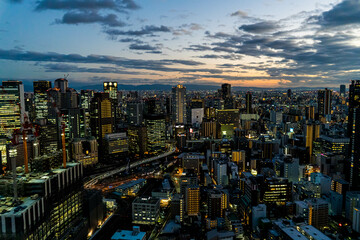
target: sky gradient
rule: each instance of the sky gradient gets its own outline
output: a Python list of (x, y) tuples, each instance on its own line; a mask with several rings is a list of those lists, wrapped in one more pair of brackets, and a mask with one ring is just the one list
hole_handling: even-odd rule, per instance
[(69, 74), (68, 80), (89, 85), (111, 80), (133, 85), (161, 83), (173, 85), (178, 83), (218, 85), (227, 82), (234, 86), (255, 87), (336, 87), (340, 84), (348, 84), (350, 79), (358, 79), (360, 60), (360, 0), (305, 0), (299, 1), (287, 0), (143, 0), (4, 0), (0, 2), (0, 80), (12, 79), (25, 81), (42, 80), (52, 80)]

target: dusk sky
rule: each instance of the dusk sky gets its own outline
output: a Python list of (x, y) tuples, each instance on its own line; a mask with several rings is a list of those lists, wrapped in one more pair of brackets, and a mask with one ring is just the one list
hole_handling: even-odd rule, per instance
[(133, 85), (158, 83), (173, 85), (177, 83), (219, 85), (226, 82), (234, 86), (257, 87), (336, 87), (340, 84), (348, 84), (350, 79), (359, 79), (360, 65), (360, 0), (220, 0), (47, 0), (0, 0), (0, 79), (5, 80), (11, 79), (24, 81), (43, 80), (53, 80), (68, 74), (70, 82), (83, 82), (85, 86), (111, 80)]

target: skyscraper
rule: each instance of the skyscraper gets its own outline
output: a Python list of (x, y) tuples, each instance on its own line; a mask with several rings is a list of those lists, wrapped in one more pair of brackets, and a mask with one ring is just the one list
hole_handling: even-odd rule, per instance
[(224, 101), (224, 108), (227, 109), (233, 109), (234, 107), (233, 100), (231, 94), (231, 85), (226, 83), (221, 85), (221, 96)]
[(116, 82), (104, 82), (103, 84), (103, 88), (105, 93), (109, 93), (109, 97), (112, 99), (117, 99), (118, 83)]
[(175, 87), (172, 88), (172, 104), (173, 108), (172, 112), (173, 116), (173, 121), (177, 124), (185, 124), (187, 119), (186, 112), (186, 87), (183, 87), (185, 86), (179, 84)]
[(346, 85), (340, 85), (340, 95), (344, 97), (346, 93)]
[(247, 92), (246, 95), (246, 112), (247, 114), (251, 114), (253, 113), (252, 104), (252, 94), (251, 92)]
[(11, 135), (14, 129), (20, 129), (21, 125), (23, 121), (25, 110), (24, 91), (24, 87), (22, 81), (3, 81), (0, 91), (0, 135), (5, 136)]
[(56, 79), (55, 82), (54, 87), (59, 89), (62, 92), (60, 93), (65, 93), (68, 88), (68, 80), (64, 78), (58, 78), (60, 79)]
[(186, 190), (186, 209), (187, 215), (191, 216), (195, 216), (198, 215), (200, 208), (200, 189), (198, 185), (190, 185), (192, 186), (188, 186)]
[(325, 117), (327, 115), (331, 114), (331, 108), (332, 94), (332, 90), (325, 88), (325, 90), (319, 90), (318, 93), (318, 110), (319, 116)]
[(360, 190), (360, 147), (359, 149), (360, 143), (360, 123), (359, 125), (360, 119), (360, 80), (353, 80), (349, 88), (349, 104), (348, 127), (348, 136), (350, 139), (349, 149), (350, 167), (350, 174), (348, 180), (350, 183), (350, 188), (353, 190)]
[(101, 142), (102, 140), (105, 136), (105, 134), (112, 133), (113, 131), (114, 117), (111, 110), (111, 101), (108, 93), (96, 93), (95, 92), (94, 97), (91, 101), (90, 113), (91, 113), (90, 125), (91, 127), (92, 135), (96, 137), (97, 140)]
[(47, 90), (53, 87), (51, 81), (35, 81), (33, 82), (34, 96), (35, 117), (35, 121), (39, 119), (46, 119), (48, 118), (49, 108), (49, 104)]

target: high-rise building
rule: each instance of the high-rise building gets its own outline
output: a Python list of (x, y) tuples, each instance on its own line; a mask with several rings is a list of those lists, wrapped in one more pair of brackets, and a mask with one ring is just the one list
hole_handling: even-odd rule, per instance
[(200, 210), (200, 189), (198, 185), (191, 185), (186, 188), (185, 198), (186, 200), (185, 205), (186, 203), (186, 211), (188, 216), (196, 216), (199, 214)]
[(262, 218), (266, 218), (267, 214), (267, 209), (265, 204), (260, 204), (256, 206), (253, 206), (252, 209), (251, 214), (252, 228), (254, 231), (259, 224), (259, 220)]
[(353, 218), (353, 209), (356, 207), (360, 207), (360, 191), (349, 191), (346, 193), (345, 206), (345, 217), (349, 220), (351, 221)]
[(177, 124), (185, 124), (187, 119), (186, 112), (186, 87), (183, 87), (185, 86), (179, 84), (175, 87), (172, 88), (172, 106), (173, 122)]
[(56, 79), (55, 82), (54, 87), (60, 90), (61, 93), (65, 93), (68, 88), (68, 80), (63, 78), (58, 78), (60, 79)]
[(35, 81), (33, 82), (34, 96), (34, 107), (35, 121), (39, 119), (47, 119), (48, 117), (49, 107), (49, 103), (47, 90), (53, 87), (51, 81)]
[(92, 137), (84, 138), (77, 138), (72, 141), (71, 146), (71, 159), (73, 159), (77, 161), (82, 163), (84, 167), (90, 166), (95, 164), (98, 163), (98, 146), (97, 142), (95, 138), (91, 136)]
[(227, 184), (227, 162), (223, 161), (215, 161), (215, 178), (218, 185)]
[(319, 116), (324, 117), (327, 115), (331, 114), (331, 108), (332, 94), (332, 90), (325, 88), (325, 90), (318, 90), (318, 110)]
[(231, 85), (226, 83), (221, 85), (221, 96), (224, 101), (224, 108), (227, 109), (233, 109), (234, 107), (233, 99), (231, 95)]
[(166, 126), (165, 115), (148, 115), (146, 116), (145, 117), (145, 123), (147, 131), (147, 140), (148, 138), (147, 144), (148, 152), (151, 154), (157, 154), (157, 153), (165, 150), (166, 145), (165, 140), (166, 142)]
[(138, 197), (133, 201), (132, 206), (132, 215), (133, 223), (138, 224), (154, 225), (158, 219), (159, 218), (160, 210), (160, 199), (156, 198), (148, 197)]
[(85, 112), (85, 134), (86, 136), (90, 136), (91, 135), (90, 120), (90, 107), (91, 99), (92, 99), (94, 95), (94, 91), (92, 90), (81, 90), (80, 95), (80, 106)]
[(225, 214), (225, 209), (229, 208), (228, 207), (228, 198), (227, 194), (223, 191), (216, 189), (212, 190), (209, 190), (208, 195), (208, 218), (213, 219), (220, 218), (218, 217), (224, 218)]
[(91, 101), (90, 113), (91, 115), (90, 124), (93, 137), (94, 135), (98, 141), (101, 141), (105, 136), (105, 134), (108, 134), (113, 132), (114, 117), (111, 110), (112, 110), (112, 106), (110, 98), (108, 93), (96, 93), (95, 92), (94, 97)]
[(103, 85), (104, 92), (109, 94), (109, 97), (112, 99), (117, 99), (118, 83), (116, 82), (104, 82)]
[(130, 101), (132, 102), (127, 102), (127, 116), (128, 124), (131, 125), (138, 125), (142, 124), (143, 120), (143, 103), (139, 101)]
[(24, 87), (22, 81), (3, 81), (0, 91), (0, 135), (4, 136), (8, 136), (12, 134), (14, 129), (20, 129), (22, 123), (24, 119), (25, 108), (24, 93)]
[(308, 224), (320, 229), (328, 225), (329, 220), (328, 216), (328, 212), (329, 206), (328, 202), (320, 198), (313, 198), (311, 199), (306, 199), (305, 201), (308, 205), (309, 211), (308, 220)]
[(340, 95), (344, 97), (346, 93), (346, 85), (340, 85)]
[(360, 147), (359, 149), (360, 143), (360, 84), (360, 80), (353, 80), (349, 88), (349, 103), (348, 126), (348, 136), (350, 139), (349, 149), (350, 167), (350, 174), (347, 179), (350, 184), (350, 188), (353, 190), (360, 190)]
[(360, 233), (360, 207), (354, 207), (353, 211), (352, 228), (355, 231), (359, 233)]
[(247, 114), (251, 114), (253, 113), (252, 104), (252, 94), (251, 92), (247, 92), (246, 95), (246, 112)]

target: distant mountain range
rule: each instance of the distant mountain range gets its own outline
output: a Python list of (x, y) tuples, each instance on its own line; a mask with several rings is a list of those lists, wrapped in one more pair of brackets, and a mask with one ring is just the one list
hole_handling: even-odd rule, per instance
[[(153, 90), (164, 91), (170, 91), (173, 85), (160, 84), (140, 85), (128, 85), (118, 84), (118, 90), (135, 91)], [(69, 81), (69, 87), (76, 89), (76, 90), (87, 89), (102, 91), (104, 86), (101, 84), (87, 85), (84, 83), (77, 82), (73, 82)], [(191, 91), (195, 90), (198, 91), (210, 90), (210, 91), (214, 90), (215, 91), (221, 88), (221, 84), (215, 86), (213, 85), (186, 84), (185, 83), (186, 88)], [(236, 87), (232, 87), (232, 91), (247, 91), (251, 90), (255, 91), (268, 90), (286, 90), (290, 87), (278, 88), (270, 88), (248, 87), (238, 87), (234, 86)], [(33, 92), (33, 87), (32, 82), (28, 81), (23, 81), (24, 85), (25, 92)], [(297, 90), (313, 90), (322, 89), (325, 87), (319, 88), (321, 87), (297, 87), (290, 89)]]

